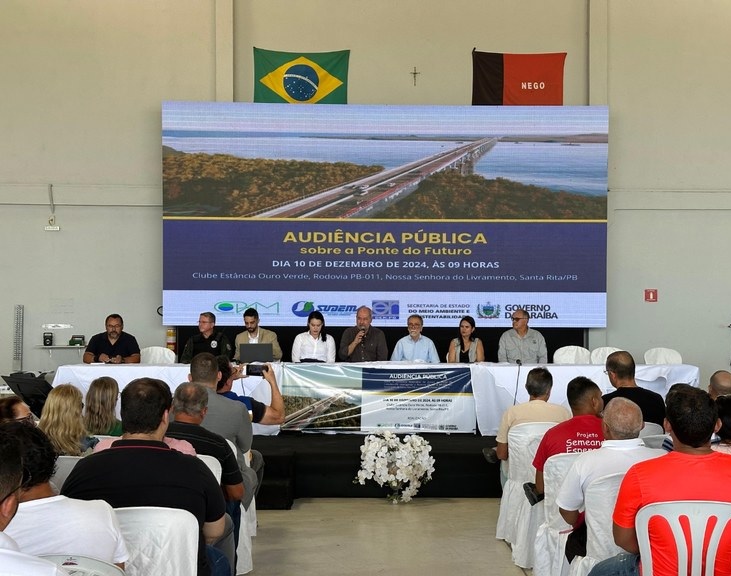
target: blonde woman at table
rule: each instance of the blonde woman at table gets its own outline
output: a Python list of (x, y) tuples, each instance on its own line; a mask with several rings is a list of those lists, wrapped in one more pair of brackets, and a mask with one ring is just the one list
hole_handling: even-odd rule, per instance
[(49, 438), (58, 454), (76, 456), (85, 455), (99, 440), (89, 436), (84, 423), (82, 413), (84, 405), (82, 395), (78, 388), (70, 384), (63, 384), (54, 388), (49, 394), (44, 405), (38, 426)]
[(293, 362), (324, 362), (331, 363), (335, 362), (336, 356), (336, 347), (335, 342), (332, 336), (325, 333), (325, 321), (323, 315), (318, 311), (314, 311), (309, 314), (307, 322), (308, 331), (297, 335), (294, 340), (291, 357)]
[(93, 380), (86, 395), (86, 403), (84, 415), (84, 423), (89, 434), (98, 435), (122, 436), (122, 422), (116, 418), (116, 406), (119, 395), (118, 383), (113, 377), (103, 376)]
[(448, 363), (463, 363), (484, 362), (485, 358), (484, 347), (482, 341), (474, 335), (475, 329), (475, 321), (473, 317), (467, 315), (460, 320), (459, 327), (459, 337), (455, 338), (451, 341), (447, 357)]

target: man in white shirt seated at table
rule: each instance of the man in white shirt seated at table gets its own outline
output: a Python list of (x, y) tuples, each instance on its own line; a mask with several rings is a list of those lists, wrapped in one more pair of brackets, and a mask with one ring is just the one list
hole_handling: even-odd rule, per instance
[(423, 327), (423, 318), (419, 315), (414, 314), (408, 317), (407, 324), (409, 335), (404, 337), (397, 342), (391, 357), (391, 361), (401, 361), (418, 362), (439, 363), (440, 361), (436, 348), (432, 340), (426, 337), (421, 334)]
[(30, 479), (20, 488), (18, 512), (6, 531), (24, 551), (39, 556), (50, 554), (57, 555), (88, 555), (116, 565), (123, 569), (129, 555), (112, 506), (101, 500), (84, 501), (57, 495), (51, 483), (58, 456), (47, 436), (32, 424), (18, 422), (9, 424), (7, 430), (11, 432), (20, 444), (24, 466)]
[(8, 535), (4, 532), (15, 516), (18, 506), (18, 499), (17, 494), (25, 481), (20, 447), (17, 438), (3, 426), (0, 426), (0, 572), (5, 576), (68, 576), (67, 572), (48, 561), (20, 552), (17, 543)]

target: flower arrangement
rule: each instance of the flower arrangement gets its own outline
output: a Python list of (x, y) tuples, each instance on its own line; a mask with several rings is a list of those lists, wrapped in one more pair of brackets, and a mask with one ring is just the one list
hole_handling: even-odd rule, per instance
[(430, 480), (434, 471), (434, 458), (430, 456), (431, 447), (427, 441), (418, 435), (405, 435), (402, 440), (395, 434), (388, 430), (377, 434), (368, 435), (361, 447), (361, 468), (353, 482), (364, 485), (366, 480), (372, 479), (381, 486), (387, 485), (392, 491), (388, 498), (393, 504), (410, 501), (417, 493), (420, 486)]

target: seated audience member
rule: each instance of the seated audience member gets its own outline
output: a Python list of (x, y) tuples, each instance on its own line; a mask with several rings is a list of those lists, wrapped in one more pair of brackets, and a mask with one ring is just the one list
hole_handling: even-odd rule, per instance
[(225, 356), (230, 359), (233, 351), (230, 343), (227, 337), (223, 331), (216, 331), (216, 315), (210, 312), (205, 312), (200, 314), (198, 324), (199, 333), (189, 338), (184, 348), (180, 358), (180, 363), (190, 363), (193, 357), (198, 353), (207, 352), (216, 356), (221, 355)]
[(600, 415), (603, 409), (603, 405), (600, 388), (591, 380), (583, 376), (579, 376), (570, 381), (567, 387), (567, 398), (574, 417), (558, 424), (547, 431), (539, 444), (533, 463), (536, 470), (536, 477), (535, 484), (527, 482), (524, 486), (527, 497), (532, 505), (543, 499), (544, 494), (543, 469), (546, 461), (551, 456), (561, 453), (583, 452), (599, 448), (604, 439)]
[(235, 339), (235, 350), (234, 359), (240, 360), (240, 346), (244, 344), (262, 343), (260, 344), (272, 343), (273, 359), (277, 361), (281, 360), (283, 355), (277, 336), (273, 331), (259, 327), (259, 315), (257, 310), (253, 308), (249, 308), (244, 311), (243, 317), (245, 330), (237, 335)]
[[(200, 425), (232, 442), (237, 448), (237, 460), (243, 477), (245, 493), (242, 502), (247, 510), (263, 476), (264, 461), (260, 453), (252, 449), (253, 431), (249, 413), (244, 403), (231, 400), (216, 393), (217, 384), (221, 377), (216, 357), (206, 352), (195, 356), (192, 361), (190, 367), (189, 381), (203, 385), (207, 389), (208, 397), (208, 406), (205, 421)], [(243, 456), (251, 451), (251, 468), (246, 463)]]
[(63, 384), (54, 388), (49, 394), (44, 405), (38, 426), (48, 437), (59, 455), (79, 456), (91, 451), (98, 440), (89, 436), (84, 424), (82, 412), (84, 406), (82, 394), (79, 389), (70, 384)]
[(731, 396), (718, 396), (715, 400), (718, 412), (718, 416), (721, 424), (717, 432), (718, 442), (711, 442), (711, 448), (716, 451), (731, 454)]
[(360, 306), (356, 311), (356, 326), (347, 328), (342, 335), (339, 348), (339, 356), (341, 361), (353, 362), (384, 361), (388, 360), (388, 350), (385, 335), (382, 330), (372, 326), (372, 310), (366, 306)]
[(292, 362), (321, 362), (334, 363), (336, 359), (336, 346), (333, 337), (325, 332), (325, 320), (321, 312), (314, 311), (309, 314), (307, 322), (308, 330), (297, 335), (294, 340), (292, 348)]
[[(600, 562), (589, 573), (593, 576), (626, 575), (639, 575), (639, 547), (635, 526), (636, 513), (643, 507), (651, 503), (685, 500), (705, 500), (731, 502), (731, 492), (724, 489), (731, 484), (731, 458), (726, 454), (715, 452), (710, 447), (711, 435), (719, 426), (716, 405), (707, 392), (688, 385), (675, 385), (666, 395), (666, 427), (673, 440), (674, 450), (661, 457), (634, 464), (626, 473), (620, 487), (613, 515), (613, 531), (615, 543), (627, 552)], [(653, 576), (677, 575), (678, 571), (675, 539), (664, 524), (650, 524), (649, 535), (653, 558)], [(721, 538), (716, 555), (716, 574), (727, 574), (731, 561), (731, 536), (727, 529)]]
[(512, 312), (511, 320), (513, 327), (502, 334), (499, 341), (498, 352), (498, 361), (503, 362), (529, 364), (547, 364), (547, 350), (545, 340), (541, 333), (528, 327), (530, 316), (526, 310), (517, 309)]
[(12, 395), (0, 398), (0, 423), (11, 422), (18, 420), (27, 420), (31, 422), (35, 422), (35, 418), (28, 406), (19, 396)]
[(223, 437), (200, 426), (207, 414), (208, 396), (206, 388), (199, 384), (187, 383), (178, 386), (174, 393), (172, 406), (174, 421), (169, 424), (166, 436), (189, 442), (194, 446), (196, 453), (215, 457), (220, 462), (222, 470), (221, 484), (227, 505), (227, 511), (233, 520), (235, 541), (237, 547), (240, 523), (240, 505), (244, 495), (243, 478), (235, 455), (228, 443)]
[(565, 407), (548, 402), (552, 390), (553, 380), (551, 373), (548, 369), (542, 367), (530, 370), (526, 379), (525, 388), (529, 395), (529, 401), (510, 407), (503, 413), (496, 438), (496, 448), (489, 448), (483, 449), (483, 453), (488, 462), (495, 463), (499, 460), (507, 460), (509, 455), (508, 432), (515, 425), (532, 422), (563, 422), (571, 418), (571, 413)]
[(664, 450), (645, 447), (639, 434), (644, 424), (641, 410), (635, 403), (625, 398), (620, 397), (614, 399), (604, 408), (602, 426), (605, 439), (600, 448), (581, 454), (571, 466), (562, 484), (556, 500), (561, 515), (567, 523), (575, 528), (568, 537), (566, 545), (566, 558), (570, 563), (575, 556), (586, 556), (586, 527), (580, 512), (584, 507), (584, 495), (591, 482), (605, 475), (616, 473), (624, 473), (635, 463), (664, 455)]
[(721, 396), (726, 396), (731, 395), (731, 372), (724, 370), (718, 370), (712, 374), (709, 381), (708, 392), (712, 399), (715, 399)]
[(471, 316), (467, 315), (460, 320), (459, 329), (459, 337), (451, 340), (447, 356), (447, 362), (452, 363), (464, 363), (485, 362), (485, 357), (484, 347), (481, 340), (474, 335), (475, 329), (475, 319)]
[(105, 321), (106, 331), (92, 336), (86, 349), (83, 358), (83, 363), (96, 363), (96, 362), (117, 364), (122, 363), (140, 363), (140, 348), (134, 336), (123, 331), (124, 326), (122, 317), (117, 314), (110, 314)]
[(391, 357), (391, 361), (400, 361), (419, 362), (438, 363), (440, 362), (436, 348), (432, 340), (427, 337), (422, 335), (423, 324), (423, 320), (421, 316), (415, 314), (408, 317), (407, 324), (409, 335), (402, 338), (397, 342)]
[(271, 404), (267, 405), (249, 396), (241, 396), (232, 391), (233, 381), (240, 378), (246, 378), (244, 365), (239, 366), (237, 370), (232, 369), (230, 363), (222, 357), (217, 357), (218, 365), (221, 376), (217, 384), (217, 393), (224, 397), (244, 403), (250, 413), (253, 423), (265, 425), (278, 425), (283, 423), (285, 419), (285, 413), (284, 402), (276, 380), (276, 376), (270, 364), (266, 364), (267, 370), (262, 370), (262, 378), (270, 385)]
[(230, 566), (224, 555), (209, 545), (225, 534), (225, 503), (220, 485), (208, 468), (200, 459), (190, 457), (173, 450), (162, 441), (168, 426), (172, 399), (168, 385), (160, 380), (149, 378), (139, 378), (129, 383), (121, 393), (121, 408), (123, 436), (114, 442), (111, 449), (88, 456), (77, 463), (64, 484), (61, 493), (66, 496), (86, 500), (104, 500), (114, 507), (153, 506), (182, 509), (192, 512), (199, 524), (198, 575), (230, 576)]
[(18, 493), (25, 480), (23, 464), (19, 441), (13, 433), (6, 430), (4, 426), (0, 426), (0, 571), (3, 575), (12, 576), (68, 576), (68, 572), (47, 561), (21, 552), (17, 543), (5, 532), (15, 515), (18, 507)]
[(631, 354), (625, 351), (617, 351), (608, 356), (605, 365), (605, 370), (610, 383), (616, 390), (603, 396), (605, 406), (612, 399), (618, 397), (624, 397), (636, 403), (642, 411), (644, 421), (663, 425), (665, 414), (665, 404), (661, 395), (653, 391), (637, 386), (635, 379), (635, 363)]
[(21, 448), (24, 468), (28, 471), (28, 478), (19, 491), (19, 506), (16, 516), (6, 531), (26, 553), (40, 556), (49, 554), (68, 555), (87, 555), (115, 564), (124, 570), (124, 563), (129, 557), (125, 543), (112, 507), (102, 500), (85, 501), (72, 499), (55, 493), (51, 480), (58, 456), (46, 435), (36, 427), (22, 422), (7, 424), (7, 428), (17, 439)]
[(84, 418), (84, 423), (89, 434), (98, 435), (120, 436), (122, 432), (121, 422), (116, 416), (116, 406), (119, 395), (119, 390), (117, 382), (113, 377), (103, 376), (92, 381), (86, 395)]

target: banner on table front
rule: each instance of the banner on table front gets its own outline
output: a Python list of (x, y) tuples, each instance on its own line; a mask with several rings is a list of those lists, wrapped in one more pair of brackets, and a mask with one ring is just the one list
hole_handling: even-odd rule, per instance
[(295, 53), (266, 50), (254, 47), (254, 73), (255, 77), (254, 102), (269, 103), (314, 103), (347, 104), (347, 82), (349, 58), (349, 50), (319, 53)]
[(566, 53), (522, 54), (511, 54), (480, 52), (473, 50), (473, 86), (472, 105), (563, 105), (563, 81)]
[(282, 368), (280, 386), (284, 398), (287, 417), (281, 428), (285, 430), (336, 431), (373, 431), (379, 429), (389, 429), (394, 431), (459, 432), (475, 433), (475, 409), (469, 367), (448, 368), (403, 366), (366, 367), (344, 364), (284, 364)]

